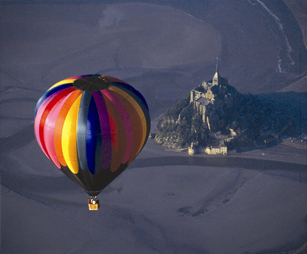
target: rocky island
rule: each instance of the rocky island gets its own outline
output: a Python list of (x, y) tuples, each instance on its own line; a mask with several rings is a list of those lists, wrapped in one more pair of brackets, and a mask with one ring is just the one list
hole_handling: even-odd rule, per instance
[(281, 134), (290, 129), (292, 125), (292, 120), (283, 110), (256, 95), (239, 93), (234, 87), (228, 84), (228, 80), (220, 76), (217, 64), (215, 73), (211, 81), (206, 82), (204, 81), (199, 87), (195, 88), (188, 93), (172, 107), (167, 110), (162, 119), (158, 122), (155, 137), (156, 143), (164, 147), (174, 149), (188, 149), (189, 154), (194, 155), (194, 154), (204, 152), (208, 154), (227, 154), (227, 151), (232, 149), (241, 150), (267, 146), (277, 141)]

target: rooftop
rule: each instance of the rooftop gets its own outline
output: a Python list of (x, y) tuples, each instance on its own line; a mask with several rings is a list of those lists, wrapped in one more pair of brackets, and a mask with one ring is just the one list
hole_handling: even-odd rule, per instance
[(210, 103), (210, 99), (202, 97), (199, 98), (195, 101), (198, 102), (202, 105), (206, 106)]

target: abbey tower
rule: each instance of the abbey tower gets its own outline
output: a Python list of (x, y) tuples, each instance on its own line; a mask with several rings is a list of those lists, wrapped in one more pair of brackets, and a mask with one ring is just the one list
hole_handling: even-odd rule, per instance
[(205, 82), (207, 81), (202, 82), (202, 85), (194, 89), (190, 93), (190, 101), (193, 105), (194, 110), (201, 114), (203, 123), (210, 131), (214, 131), (216, 129), (221, 128), (225, 125), (224, 118), (224, 113), (222, 108), (224, 104), (227, 108), (231, 108), (233, 104), (233, 93), (237, 91), (228, 84), (228, 80), (220, 76), (218, 66), (217, 64), (215, 73), (211, 81)]

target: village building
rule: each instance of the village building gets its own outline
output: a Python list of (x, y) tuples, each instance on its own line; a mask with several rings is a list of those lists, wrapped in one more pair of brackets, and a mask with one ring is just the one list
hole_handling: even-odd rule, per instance
[(200, 153), (205, 153), (209, 155), (227, 155), (228, 151), (228, 149), (226, 145), (225, 144), (214, 146), (200, 147), (196, 145), (196, 144), (192, 142), (190, 146), (188, 148), (188, 154), (192, 156), (197, 154)]

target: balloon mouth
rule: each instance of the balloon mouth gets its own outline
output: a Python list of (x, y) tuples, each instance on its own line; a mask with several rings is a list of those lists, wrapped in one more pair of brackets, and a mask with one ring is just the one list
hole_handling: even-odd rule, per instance
[(74, 81), (73, 85), (76, 89), (84, 91), (99, 91), (108, 88), (110, 85), (110, 80), (105, 77), (101, 76), (84, 76), (86, 77), (82, 77)]
[(89, 196), (90, 196), (93, 197), (91, 196), (96, 196), (96, 197), (100, 194), (101, 190), (97, 191), (89, 191), (85, 190), (85, 192), (87, 192)]

